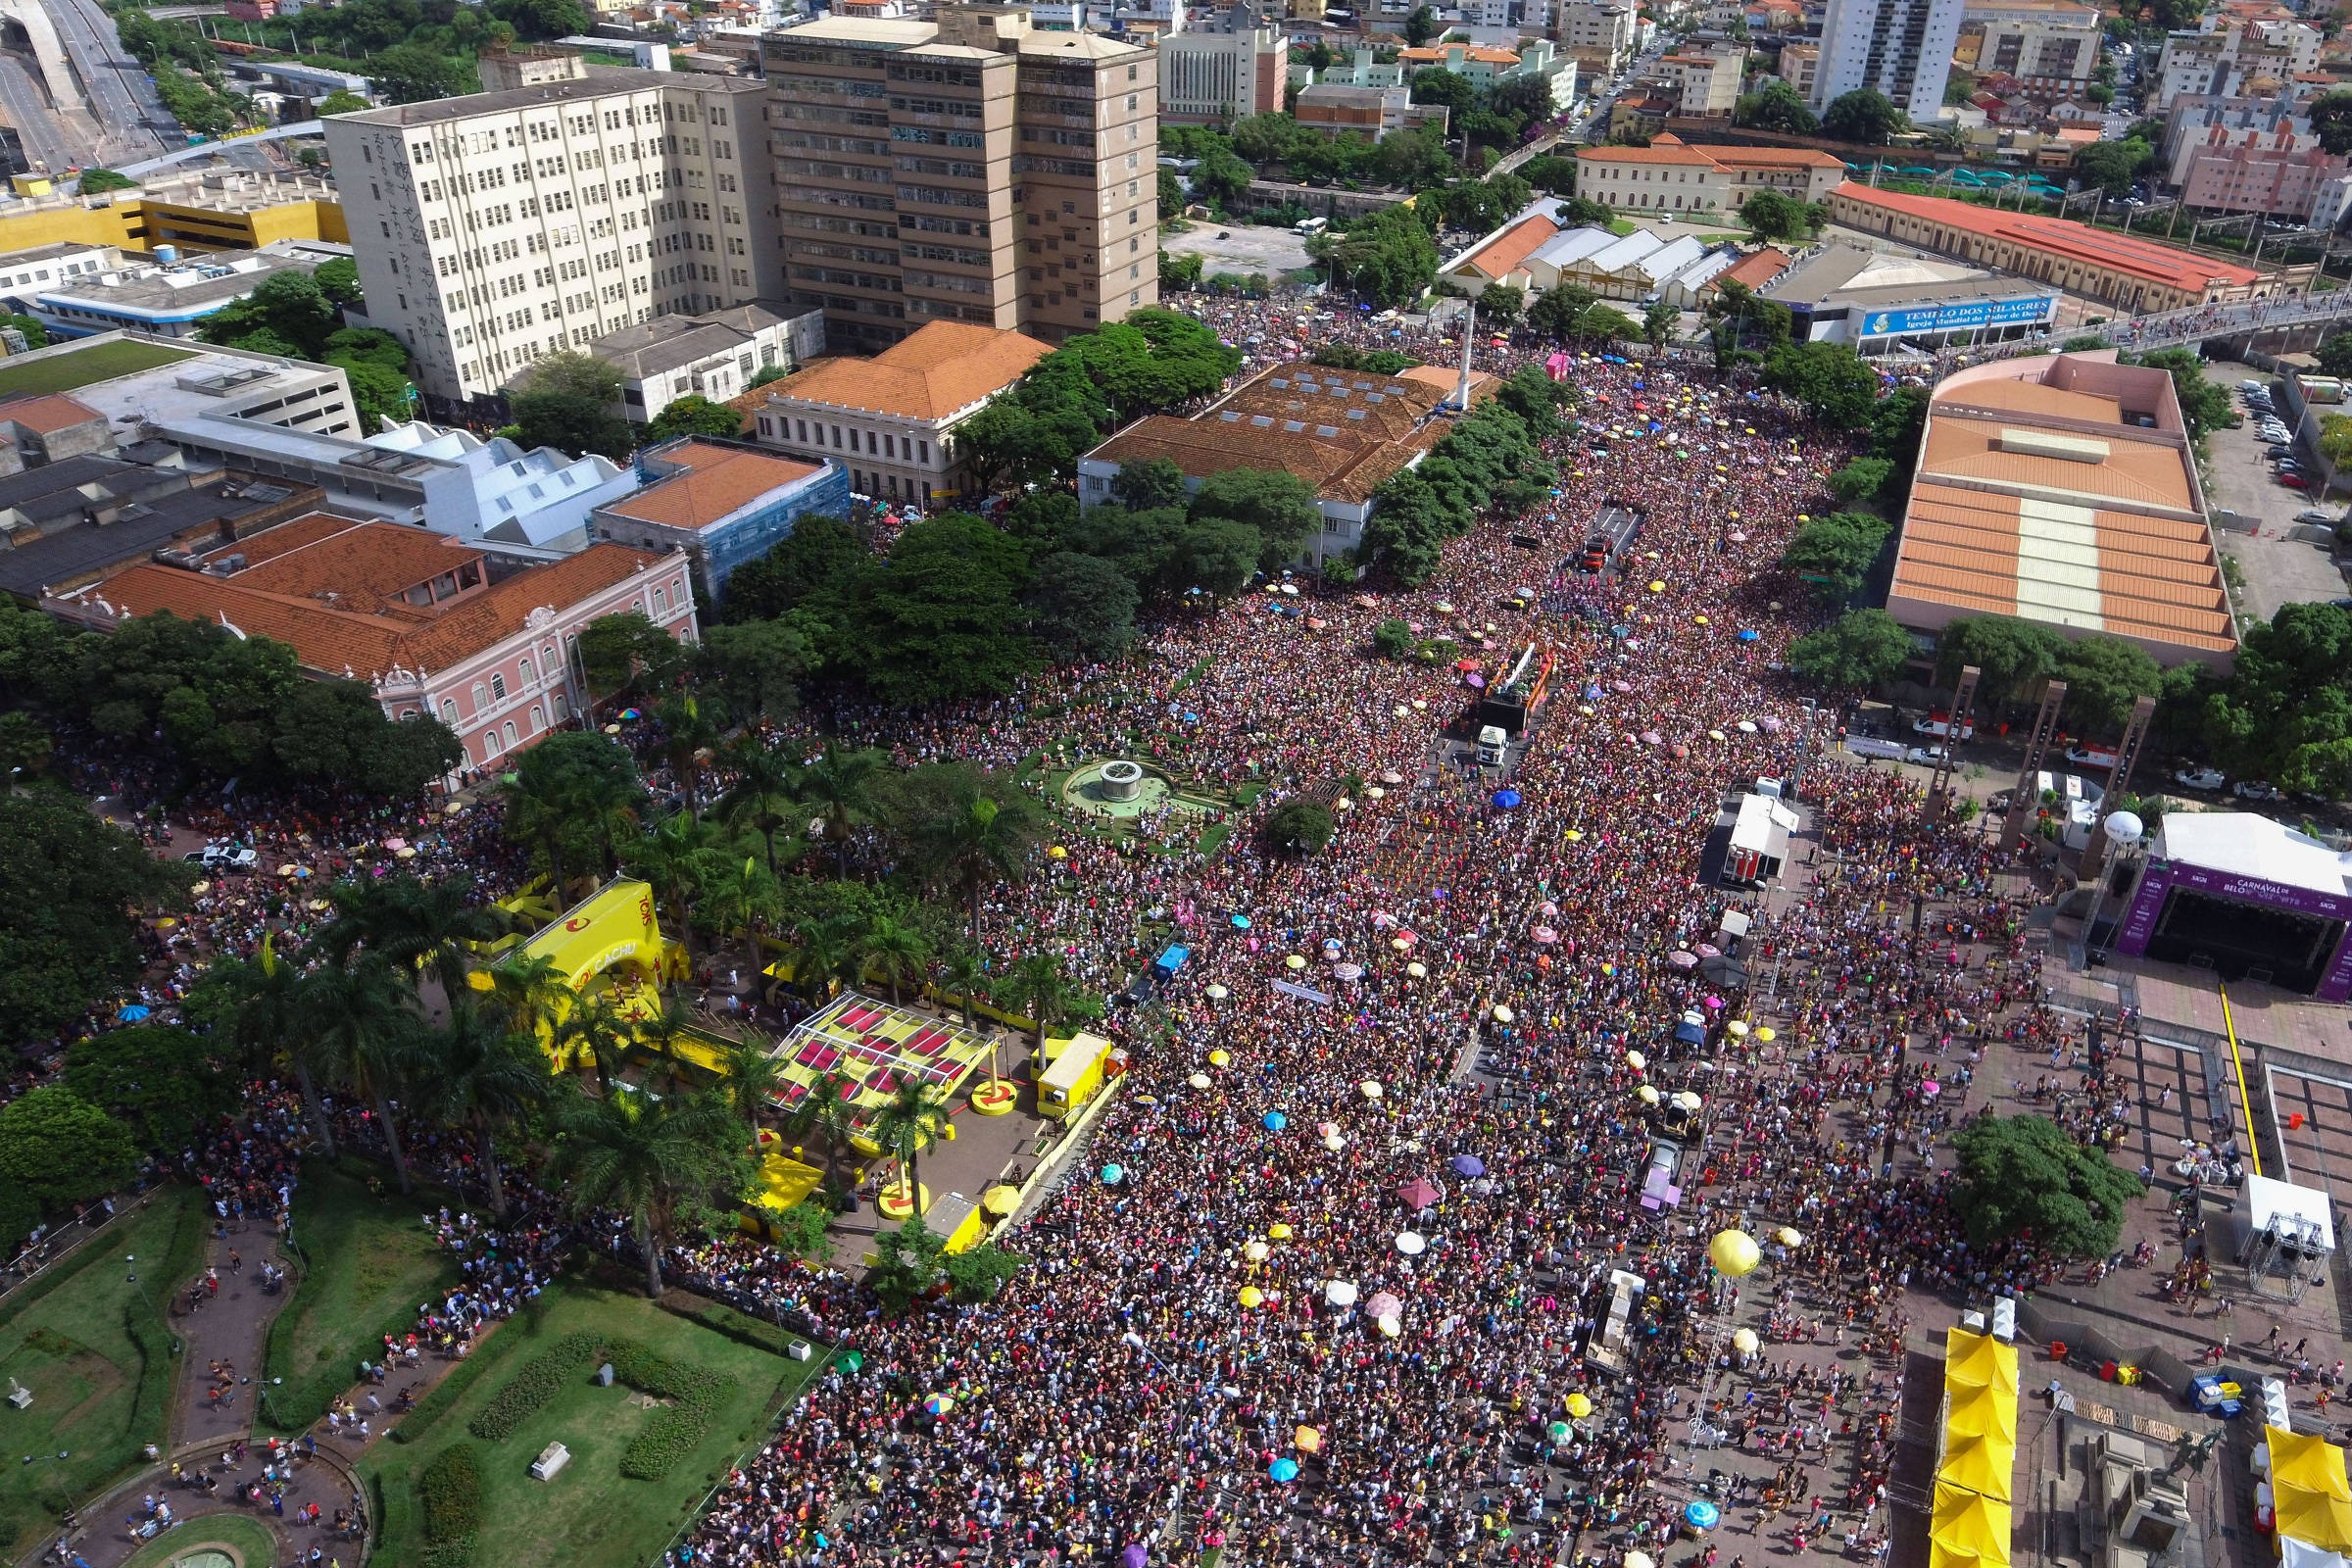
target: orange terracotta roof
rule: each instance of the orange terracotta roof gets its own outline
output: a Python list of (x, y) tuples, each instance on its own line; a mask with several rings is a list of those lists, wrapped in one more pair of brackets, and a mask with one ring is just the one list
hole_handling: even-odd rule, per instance
[(1758, 147), (1718, 146), (1704, 149), (1719, 165), (1728, 168), (1844, 168), (1842, 161), (1818, 149)]
[(1880, 189), (1849, 180), (1838, 187), (1833, 196), (2055, 255), (2083, 265), (2120, 272), (2180, 290), (2201, 293), (2212, 285), (2248, 286), (2264, 275), (2251, 268), (2207, 259), (2181, 249), (2094, 228), (2077, 221), (1984, 208), (1965, 202)]
[(2101, 443), (2108, 449), (2100, 462), (2084, 462), (2015, 449), (2010, 430), (2046, 428), (2028, 416), (2008, 420), (1940, 414), (1932, 420), (1919, 466), (1920, 477), (1944, 476), (1963, 482), (1977, 480), (2052, 499), (2190, 511), (2193, 497), (2182, 454), (2169, 445), (2127, 438), (2122, 427), (2083, 438)]
[[(524, 630), (531, 612), (544, 605), (565, 610), (643, 571), (660, 558), (619, 545), (602, 542), (548, 565), (530, 568), (431, 611), (365, 605), (353, 594), (336, 601), (270, 589), (253, 569), (224, 578), (153, 564), (136, 564), (107, 581), (99, 592), (121, 616), (168, 612), (189, 619), (230, 624), (248, 635), (268, 636), (290, 644), (305, 668), (370, 679), (400, 665), (415, 670), (445, 669)], [(383, 535), (429, 533), (399, 524), (337, 519), (346, 525), (320, 553), (331, 558), (354, 558), (383, 548)]]
[(1050, 346), (1024, 333), (964, 323), (933, 321), (874, 358), (827, 360), (765, 389), (781, 398), (924, 420), (943, 419), (1008, 387), (1051, 351)]
[(822, 471), (819, 465), (695, 440), (655, 455), (655, 462), (679, 466), (683, 470), (652, 483), (600, 509), (616, 515), (673, 527), (698, 529), (713, 525), (763, 495), (803, 481)]
[(1528, 256), (1560, 232), (1549, 218), (1537, 214), (1501, 232), (1486, 245), (1465, 259), (1464, 266), (1491, 279), (1500, 279), (1519, 268)]
[(1603, 163), (1622, 163), (1640, 165), (1672, 165), (1717, 167), (1715, 159), (1702, 150), (1678, 143), (1654, 144), (1648, 147), (1611, 146), (1580, 148), (1577, 153), (1578, 159)]
[(248, 564), (237, 580), (255, 590), (396, 613), (430, 613), (429, 608), (397, 603), (400, 594), (482, 559), (482, 551), (421, 528), (348, 520), (341, 529), (323, 531), (297, 548), (280, 550), (258, 562), (248, 553)]
[[(1519, 65), (1522, 57), (1510, 50), (1496, 47), (1473, 46), (1462, 50), (1463, 57), (1468, 60), (1509, 67)], [(1418, 63), (1441, 63), (1448, 58), (1448, 50), (1438, 46), (1417, 47), (1399, 50), (1399, 59)]]
[(1743, 258), (1716, 279), (1718, 287), (1725, 282), (1737, 283), (1754, 289), (1776, 277), (1789, 266), (1789, 259), (1776, 248), (1767, 246)]
[(104, 420), (105, 415), (66, 395), (55, 394), (21, 397), (0, 404), (0, 419), (20, 424), (39, 434), (47, 435), (94, 420)]

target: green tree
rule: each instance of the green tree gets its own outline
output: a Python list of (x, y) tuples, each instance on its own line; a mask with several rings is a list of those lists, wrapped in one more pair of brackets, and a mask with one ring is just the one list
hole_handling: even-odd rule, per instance
[(405, 1195), (412, 1189), (404, 1143), (390, 1102), (414, 1074), (422, 1020), (410, 980), (379, 956), (364, 955), (349, 967), (327, 964), (306, 974), (295, 990), (291, 1010), (295, 1036), (288, 1047), (314, 1078), (337, 1085), (371, 1106), (389, 1150), (400, 1189)]
[(43, 1211), (103, 1196), (129, 1179), (142, 1162), (132, 1132), (102, 1109), (64, 1087), (51, 1085), (30, 1090), (0, 1110), (0, 1188), (10, 1188)]
[(888, 765), (887, 755), (876, 749), (849, 750), (836, 743), (803, 764), (791, 785), (794, 801), (813, 810), (813, 820), (822, 824), (822, 834), (835, 848), (837, 874), (847, 877), (849, 845), (855, 829), (876, 821), (878, 780)]
[(786, 719), (800, 709), (802, 682), (816, 672), (821, 663), (798, 614), (775, 619), (755, 619), (706, 626), (692, 657), (697, 676), (728, 711), (750, 721)]
[(1870, 423), (1879, 393), (1879, 374), (1843, 344), (1810, 342), (1783, 345), (1768, 356), (1763, 376), (1765, 385), (1798, 401), (1813, 416), (1836, 428), (1858, 429)]
[(1808, 203), (1776, 190), (1768, 188), (1754, 191), (1740, 208), (1739, 216), (1752, 233), (1766, 241), (1799, 241), (1809, 236), (1818, 225), (1818, 211)]
[(335, 115), (365, 112), (375, 107), (364, 97), (345, 88), (335, 88), (318, 105), (317, 112), (320, 118)]
[(2337, 88), (2325, 93), (2310, 102), (2306, 109), (2312, 128), (2326, 152), (2339, 156), (2352, 151), (2352, 89)]
[(1444, 68), (1424, 68), (1413, 73), (1410, 81), (1411, 101), (1417, 104), (1444, 106), (1456, 116), (1468, 113), (1478, 97), (1477, 90), (1467, 77)]
[(1892, 478), (1892, 466), (1883, 458), (1858, 457), (1831, 475), (1830, 487), (1840, 502), (1847, 505), (1864, 504), (1877, 500), (1885, 491)]
[(1859, 590), (1892, 529), (1886, 519), (1860, 513), (1836, 513), (1817, 517), (1798, 528), (1783, 554), (1782, 565), (1807, 581), (1816, 597), (1833, 604), (1843, 601)]
[(1019, 602), (1029, 578), (1028, 551), (1021, 543), (970, 514), (947, 512), (905, 527), (886, 562), (869, 564), (843, 589), (837, 622), (859, 628), (847, 660), (872, 694), (886, 703), (906, 708), (1003, 692), (1037, 663), (1036, 644), (1023, 633)]
[(647, 880), (673, 929), (682, 932), (690, 925), (690, 909), (704, 888), (721, 877), (730, 859), (716, 825), (688, 811), (672, 812), (627, 844), (620, 855), (623, 867), (629, 874)]
[(831, 1245), (828, 1233), (833, 1214), (829, 1208), (811, 1200), (804, 1200), (768, 1217), (769, 1231), (776, 1245), (791, 1258), (822, 1263), (830, 1258)]
[(137, 979), (144, 961), (138, 938), (138, 910), (172, 906), (197, 875), (186, 864), (158, 861), (133, 835), (103, 821), (81, 802), (61, 792), (12, 790), (0, 796), (0, 1040), (15, 1045), (55, 1034), (112, 993)]
[(1653, 302), (1645, 309), (1642, 324), (1642, 336), (1653, 348), (1662, 349), (1678, 334), (1681, 323), (1681, 311), (1673, 305), (1662, 300)]
[(857, 1079), (833, 1069), (821, 1074), (786, 1112), (783, 1135), (804, 1145), (812, 1135), (825, 1145), (826, 1191), (840, 1193), (839, 1156), (858, 1127), (858, 1115), (853, 1103), (862, 1088)]
[(599, 1099), (574, 1092), (559, 1111), (548, 1171), (574, 1215), (609, 1210), (624, 1215), (643, 1263), (648, 1298), (659, 1299), (662, 1292), (661, 1254), (681, 1212), (733, 1201), (748, 1184), (749, 1157), (741, 1148), (736, 1121), (721, 1099), (706, 1095), (652, 1097), (626, 1091)]
[(1414, 302), (1434, 281), (1440, 258), (1426, 221), (1415, 210), (1393, 206), (1350, 224), (1345, 233), (1321, 235), (1309, 242), (1310, 257), (1334, 265), (1348, 288), (1370, 303), (1398, 308)]
[(1140, 594), (1118, 566), (1093, 556), (1057, 551), (1039, 560), (1024, 598), (1032, 632), (1056, 660), (1065, 662), (1095, 662), (1120, 658), (1135, 641)]
[(1526, 307), (1526, 295), (1518, 286), (1493, 282), (1480, 293), (1478, 304), (1482, 324), (1498, 331), (1506, 331), (1521, 318)]
[(1258, 568), (1272, 572), (1298, 557), (1306, 543), (1323, 525), (1313, 489), (1288, 470), (1237, 467), (1209, 475), (1192, 497), (1188, 514), (1196, 524), (1220, 518), (1250, 528), (1260, 541)]
[(910, 837), (915, 862), (932, 885), (955, 888), (968, 910), (968, 941), (975, 952), (987, 952), (981, 931), (982, 894), (999, 881), (1019, 881), (1044, 834), (1043, 815), (1029, 796), (1011, 791), (1000, 792), (988, 776), (966, 769), (941, 775), (946, 788), (938, 807), (914, 824)]
[(38, 349), (49, 345), (48, 329), (36, 318), (17, 313), (0, 314), (0, 328), (14, 328), (23, 335), (26, 350)]
[(1088, 1011), (1084, 995), (1064, 974), (1059, 958), (1050, 952), (1028, 954), (1018, 960), (1000, 984), (997, 993), (1004, 1004), (1033, 1021), (1033, 1050), (1042, 1058), (1049, 1030)]
[(581, 671), (594, 703), (659, 689), (676, 676), (688, 658), (678, 640), (641, 612), (631, 610), (599, 616), (582, 628), (575, 641)]
[[(329, 353), (324, 362), (345, 371), (361, 420), (363, 434), (375, 434), (388, 425), (408, 421), (418, 395), (406, 374), (374, 363)], [(238, 339), (238, 347), (251, 347), (250, 339)]]
[(1423, 4), (1416, 7), (1406, 18), (1404, 33), (1408, 45), (1417, 48), (1426, 45), (1437, 33), (1439, 25), (1436, 14), (1429, 5)]
[(646, 805), (646, 794), (634, 762), (623, 748), (598, 733), (567, 730), (551, 734), (525, 752), (502, 790), (508, 807), (503, 828), (509, 837), (544, 851), (559, 905), (567, 901), (568, 874), (596, 861), (609, 869), (616, 865), (618, 846), (634, 839), (636, 822)]
[(270, 330), (296, 347), (298, 358), (317, 360), (323, 354), (326, 340), (338, 326), (338, 310), (312, 274), (299, 270), (274, 270), (245, 296), (209, 315), (198, 323), (197, 335), (207, 342), (233, 346), (256, 330)]
[(956, 1301), (977, 1303), (993, 1299), (1028, 1260), (1025, 1255), (1003, 1248), (992, 1242), (984, 1241), (959, 1252), (943, 1253), (940, 1265)]
[(720, 763), (734, 774), (734, 781), (713, 804), (716, 815), (732, 829), (750, 828), (760, 834), (764, 844), (767, 868), (773, 875), (780, 866), (775, 845), (777, 833), (798, 819), (800, 772), (792, 758), (769, 748), (756, 731), (739, 737), (725, 749)]
[(1951, 1204), (1972, 1243), (1982, 1248), (2009, 1240), (2028, 1240), (2041, 1255), (2072, 1258), (2107, 1256), (2117, 1247), (2127, 1206), (2145, 1193), (2141, 1183), (2097, 1150), (2086, 1148), (2046, 1116), (1984, 1116), (1969, 1120), (1952, 1139), (1960, 1170)]
[(767, 965), (761, 940), (762, 928), (777, 920), (783, 912), (783, 895), (776, 874), (753, 857), (746, 856), (739, 864), (730, 863), (704, 886), (698, 911), (716, 925), (736, 927), (745, 943), (746, 974), (756, 986)]
[(430, 1033), (418, 1084), (425, 1114), (470, 1134), (494, 1213), (503, 1219), (508, 1211), (497, 1136), (548, 1102), (554, 1092), (545, 1057), (533, 1036), (511, 1030), (498, 1014), (463, 1000), (450, 1009), (446, 1024)]
[(621, 380), (619, 369), (582, 351), (564, 351), (541, 359), (517, 381), (510, 397), (517, 444), (529, 450), (548, 446), (572, 455), (599, 454), (617, 462), (628, 459), (635, 448), (635, 437), (626, 420), (615, 412), (620, 402)]
[(1374, 629), (1373, 642), (1375, 650), (1386, 658), (1401, 659), (1409, 655), (1416, 643), (1407, 621), (1393, 617), (1382, 622)]
[(1828, 687), (1871, 691), (1897, 677), (1915, 653), (1911, 635), (1884, 610), (1868, 609), (1849, 612), (1830, 626), (1798, 638), (1790, 644), (1785, 660), (1790, 669), (1802, 677)]
[(881, 1233), (876, 1240), (876, 1261), (867, 1272), (865, 1285), (887, 1311), (895, 1315), (904, 1314), (919, 1299), (939, 1286), (945, 1276), (943, 1239), (932, 1233), (917, 1214), (899, 1228)]
[(139, 182), (109, 169), (93, 168), (84, 170), (79, 177), (79, 192), (85, 195), (139, 188)]
[(111, 1114), (135, 1131), (143, 1148), (172, 1154), (192, 1147), (240, 1106), (240, 1066), (233, 1043), (213, 1040), (177, 1025), (143, 1023), (91, 1035), (69, 1047), (60, 1082), (78, 1099)]
[(922, 1210), (919, 1159), (921, 1152), (939, 1139), (947, 1124), (949, 1107), (944, 1093), (918, 1073), (902, 1076), (897, 1092), (873, 1114), (866, 1133), (885, 1153), (899, 1160), (904, 1169), (904, 1190), (915, 1214)]
[(1158, 215), (1163, 220), (1177, 217), (1183, 210), (1185, 202), (1182, 184), (1172, 170), (1163, 167), (1158, 170), (1156, 183)]
[(976, 489), (991, 492), (1048, 483), (1074, 470), (1076, 449), (1063, 431), (1011, 399), (998, 399), (956, 427), (955, 442)]
[(870, 552), (858, 531), (844, 518), (809, 514), (795, 520), (793, 531), (762, 556), (738, 567), (728, 578), (722, 610), (725, 619), (737, 622), (769, 619), (783, 614), (809, 600), (838, 590), (870, 561)]
[(1733, 116), (1734, 125), (1796, 135), (1813, 135), (1820, 129), (1820, 123), (1800, 94), (1789, 83), (1776, 78), (1767, 82), (1759, 90), (1741, 95), (1736, 102)]
[(1136, 511), (1186, 506), (1189, 499), (1186, 477), (1181, 467), (1170, 459), (1152, 458), (1123, 465), (1110, 483), (1111, 495), (1120, 506)]
[(471, 945), (488, 942), (508, 932), (510, 922), (501, 910), (475, 900), (473, 879), (465, 873), (428, 881), (404, 872), (395, 876), (339, 881), (327, 891), (334, 916), (317, 938), (318, 951), (336, 963), (348, 963), (360, 950), (372, 955), (403, 973), (417, 976), (429, 971), (440, 981), (446, 997), (456, 998), (466, 989)]
[[(363, 297), (356, 261), (348, 257), (333, 257), (319, 264), (312, 275), (323, 295), (338, 307), (359, 303)], [(355, 335), (388, 340), (398, 348), (399, 340), (390, 333), (377, 330), (347, 329)], [(407, 360), (406, 349), (401, 348), (401, 359), (393, 364), (394, 368), (404, 368)], [(333, 349), (337, 339), (344, 336), (344, 331), (329, 335), (328, 348)]]
[(1888, 98), (1873, 89), (1863, 88), (1845, 93), (1829, 104), (1821, 117), (1821, 133), (1831, 139), (1872, 146), (1886, 145), (1897, 131), (1907, 128), (1907, 117)]
[(879, 975), (889, 991), (894, 1006), (900, 1003), (904, 987), (921, 980), (933, 951), (930, 942), (916, 926), (885, 913), (873, 916), (859, 932), (856, 950), (860, 972), (868, 976)]
[(1937, 682), (1945, 686), (1955, 684), (1963, 666), (1974, 664), (1981, 670), (1980, 697), (1996, 710), (2030, 697), (2056, 668), (2065, 640), (2051, 629), (2014, 616), (1985, 615), (1956, 618), (1938, 636)]
[(1266, 834), (1269, 842), (1277, 849), (1290, 854), (1303, 856), (1315, 854), (1327, 846), (1337, 831), (1330, 809), (1319, 803), (1304, 799), (1294, 799), (1277, 808), (1266, 819)]
[(2158, 696), (2163, 673), (2153, 658), (2135, 644), (2114, 636), (2091, 633), (2066, 641), (2056, 659), (2056, 673), (2068, 682), (2067, 710), (2081, 733), (2120, 736), (2137, 698)]
[(788, 1064), (764, 1038), (730, 1040), (718, 1051), (718, 1079), (716, 1090), (745, 1121), (755, 1142), (760, 1131), (761, 1115), (773, 1107), (775, 1097), (785, 1084)]
[(412, 104), (478, 92), (479, 76), (472, 61), (440, 54), (417, 43), (398, 43), (376, 53), (368, 63), (370, 90), (395, 104)]
[(2147, 143), (2129, 139), (2117, 141), (2104, 140), (2087, 145), (2077, 152), (2074, 162), (2076, 173), (2083, 185), (2103, 187), (2110, 195), (2121, 196), (2128, 193), (2132, 181), (2155, 163), (2155, 150)]
[(683, 436), (736, 438), (743, 435), (745, 426), (744, 416), (735, 410), (697, 394), (673, 398), (648, 424), (645, 437), (649, 444)]

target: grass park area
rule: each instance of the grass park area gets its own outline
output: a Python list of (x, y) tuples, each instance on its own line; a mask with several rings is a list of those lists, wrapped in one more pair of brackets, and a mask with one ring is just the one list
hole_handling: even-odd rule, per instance
[(214, 1514), (180, 1525), (143, 1546), (123, 1564), (123, 1568), (165, 1568), (207, 1550), (232, 1555), (242, 1568), (274, 1568), (278, 1560), (278, 1544), (269, 1529), (256, 1520), (235, 1514)]
[[(429, 1545), (420, 1479), (455, 1447), (468, 1447), (479, 1484), (472, 1550), (460, 1555), (476, 1568), (522, 1562), (561, 1563), (583, 1568), (634, 1568), (657, 1559), (725, 1471), (767, 1430), (776, 1411), (824, 1361), (798, 1362), (672, 1314), (636, 1296), (570, 1282), (547, 1291), (533, 1310), (506, 1323), (396, 1430), (399, 1440), (375, 1444), (360, 1464), (381, 1521), (377, 1568), (421, 1568)], [(700, 1435), (681, 1443), (659, 1481), (623, 1474), (623, 1453), (691, 1409), (692, 1398), (658, 1399), (624, 1385), (597, 1386), (595, 1361), (565, 1362), (564, 1344), (579, 1334), (637, 1345), (710, 1393)], [(547, 1483), (530, 1478), (530, 1464), (550, 1443), (560, 1441), (571, 1450), (570, 1463)], [(456, 1568), (445, 1549), (437, 1560)]]
[(154, 368), (191, 357), (187, 352), (124, 339), (16, 365), (0, 360), (0, 397), (67, 392), (82, 386)]
[(142, 1447), (166, 1441), (176, 1362), (163, 1308), (172, 1290), (197, 1268), (204, 1235), (204, 1215), (195, 1189), (174, 1186), (158, 1192), (140, 1211), (123, 1219), (48, 1273), (0, 1301), (0, 1389), (11, 1379), (34, 1396), (24, 1410), (0, 1403), (0, 1550), (13, 1559), (37, 1544), (66, 1507), (79, 1504), (142, 1462)]
[(293, 1297), (271, 1325), (265, 1358), (266, 1390), (261, 1412), (266, 1428), (290, 1433), (308, 1429), (356, 1379), (360, 1360), (380, 1357), (383, 1335), (413, 1329), (419, 1303), (440, 1298), (460, 1276), (454, 1259), (438, 1248), (419, 1216), (442, 1198), (421, 1188), (407, 1200), (370, 1191), (370, 1177), (389, 1187), (378, 1167), (356, 1161), (309, 1170), (296, 1190), (293, 1233), (303, 1269)]

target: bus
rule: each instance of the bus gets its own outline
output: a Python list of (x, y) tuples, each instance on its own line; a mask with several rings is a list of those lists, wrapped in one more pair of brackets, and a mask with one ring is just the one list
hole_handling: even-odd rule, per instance
[(1321, 217), (1309, 217), (1294, 225), (1294, 232), (1301, 237), (1312, 237), (1326, 231), (1329, 226), (1328, 219)]

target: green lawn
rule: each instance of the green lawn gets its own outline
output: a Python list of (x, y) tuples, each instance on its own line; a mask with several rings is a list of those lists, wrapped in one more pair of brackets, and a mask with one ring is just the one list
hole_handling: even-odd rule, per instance
[(150, 344), (122, 340), (14, 366), (0, 360), (0, 396), (67, 392), (85, 385), (154, 368), (191, 357), (188, 352)]
[(294, 1296), (270, 1328), (264, 1371), (273, 1382), (263, 1400), (264, 1421), (286, 1433), (307, 1429), (357, 1377), (357, 1363), (381, 1354), (383, 1334), (413, 1329), (418, 1304), (441, 1296), (460, 1277), (454, 1259), (436, 1246), (419, 1218), (428, 1203), (422, 1189), (410, 1199), (374, 1196), (367, 1180), (381, 1174), (373, 1165), (356, 1162), (307, 1173), (296, 1192), (294, 1236), (305, 1267)]
[[(377, 1444), (360, 1465), (380, 1506), (382, 1536), (374, 1560), (382, 1568), (415, 1568), (423, 1558), (422, 1516), (416, 1493), (416, 1476), (451, 1444), (472, 1444), (482, 1478), (482, 1523), (471, 1561), (478, 1568), (520, 1562), (561, 1562), (568, 1568), (636, 1568), (657, 1558), (721, 1475), (767, 1428), (771, 1406), (824, 1363), (796, 1363), (665, 1312), (639, 1297), (567, 1282), (544, 1295), (536, 1321), (521, 1316), (498, 1328), (487, 1347), (498, 1358), (438, 1420), (412, 1442)], [(618, 1470), (619, 1455), (651, 1415), (645, 1400), (621, 1385), (600, 1389), (591, 1375), (575, 1377), (502, 1441), (486, 1442), (470, 1435), (467, 1425), (539, 1354), (568, 1335), (583, 1331), (640, 1342), (662, 1357), (734, 1380), (715, 1407), (703, 1442), (657, 1482), (625, 1478)], [(570, 1464), (549, 1483), (530, 1479), (529, 1463), (552, 1441), (563, 1441), (573, 1454)]]
[(241, 1559), (243, 1568), (274, 1568), (278, 1560), (276, 1541), (266, 1527), (254, 1519), (236, 1514), (215, 1514), (178, 1526), (146, 1544), (123, 1564), (123, 1568), (162, 1568), (180, 1556), (209, 1546), (229, 1548)]
[(173, 1188), (158, 1194), (144, 1210), (81, 1249), (75, 1256), (0, 1306), (0, 1391), (11, 1378), (35, 1395), (24, 1412), (0, 1404), (0, 1552), (14, 1558), (37, 1544), (64, 1507), (77, 1505), (140, 1462), (143, 1446), (166, 1440), (175, 1363), (171, 1337), (157, 1308), (197, 1265), (204, 1234), (203, 1214), (195, 1189)]

